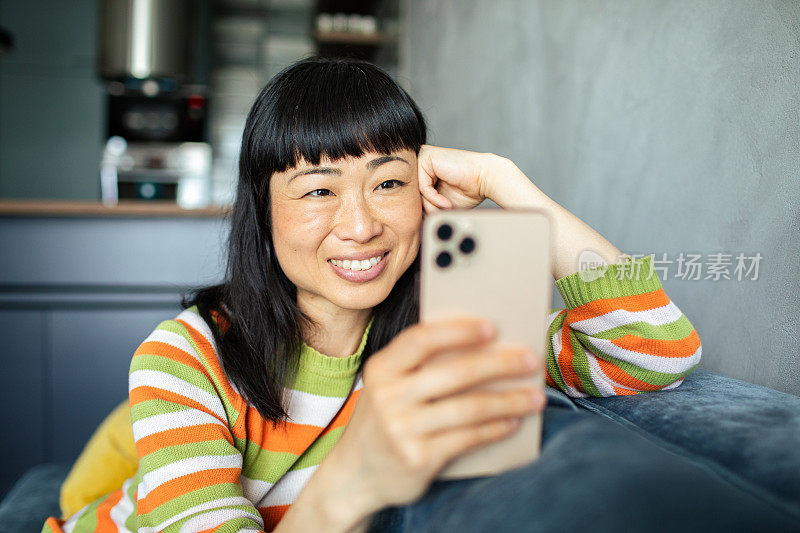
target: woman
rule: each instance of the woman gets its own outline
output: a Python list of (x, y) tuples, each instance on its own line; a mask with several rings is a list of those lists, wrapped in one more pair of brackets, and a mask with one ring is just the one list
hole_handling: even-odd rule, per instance
[[(535, 520), (561, 527), (565, 508), (575, 528), (601, 524), (638, 526), (638, 519), (614, 514), (631, 503), (630, 493), (666, 489), (660, 500), (709, 504), (703, 498), (674, 488), (688, 470), (703, 494), (727, 492), (670, 455), (584, 413), (577, 413), (567, 396), (630, 394), (676, 387), (700, 359), (700, 340), (688, 320), (665, 295), (657, 276), (621, 275), (633, 267), (649, 272), (650, 258), (619, 264), (620, 251), (545, 195), (510, 161), (496, 156), (427, 146), (424, 119), (411, 98), (379, 68), (360, 61), (311, 58), (292, 65), (270, 81), (252, 107), (244, 129), (225, 283), (198, 291), (179, 316), (158, 326), (133, 355), (129, 386), (131, 414), (139, 461), (139, 471), (119, 490), (87, 506), (66, 521), (49, 518), (43, 531), (328, 531), (383, 530), (482, 531), (490, 518), (494, 530), (518, 530)], [(477, 318), (418, 325), (416, 301), (419, 233), (424, 211), (473, 207), (487, 197), (502, 207), (535, 207), (548, 211), (554, 224), (552, 275), (569, 308), (551, 314), (546, 355), (493, 347), (494, 326)], [(465, 389), (492, 378), (546, 372), (550, 405), (545, 413), (542, 460), (493, 478), (431, 483), (440, 469), (457, 455), (513, 433), (521, 416), (544, 411), (546, 393), (540, 389), (474, 393)], [(611, 264), (591, 282), (577, 275), (578, 255), (591, 249)], [(581, 513), (541, 496), (544, 485), (551, 496), (564, 489), (593, 491)], [(640, 508), (641, 524), (652, 524), (658, 504)], [(435, 354), (457, 350), (458, 358), (436, 361)], [(597, 459), (583, 465), (570, 450)], [(607, 486), (607, 477), (620, 477), (620, 483)], [(622, 466), (635, 456), (635, 470)], [(636, 484), (633, 478), (661, 476)]]

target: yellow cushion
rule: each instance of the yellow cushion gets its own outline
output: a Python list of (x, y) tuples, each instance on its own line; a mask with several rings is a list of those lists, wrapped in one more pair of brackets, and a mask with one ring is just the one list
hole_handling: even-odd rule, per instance
[(64, 520), (88, 504), (103, 496), (121, 488), (125, 480), (135, 475), (138, 465), (138, 458), (133, 437), (128, 399), (121, 403), (107, 416), (96, 430), (86, 445), (61, 486), (60, 503)]

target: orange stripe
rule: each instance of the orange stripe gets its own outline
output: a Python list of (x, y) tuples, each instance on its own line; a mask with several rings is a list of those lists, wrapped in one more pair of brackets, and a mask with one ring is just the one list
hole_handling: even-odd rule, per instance
[(683, 358), (692, 356), (700, 346), (700, 340), (696, 330), (693, 329), (691, 333), (683, 339), (672, 340), (649, 339), (629, 334), (617, 339), (610, 340), (614, 345), (624, 349), (640, 353), (652, 355), (660, 357)]
[(572, 365), (574, 355), (570, 338), (570, 330), (565, 324), (562, 328), (562, 337), (561, 342), (562, 348), (557, 363), (561, 371), (564, 381), (569, 385), (575, 388), (579, 391), (583, 391), (579, 378)]
[(121, 500), (123, 493), (122, 489), (120, 489), (107, 496), (105, 500), (97, 507), (96, 512), (97, 522), (95, 532), (96, 533), (118, 532), (118, 528), (111, 518), (110, 513), (111, 509)]
[(53, 533), (63, 533), (62, 527), (65, 521), (58, 519), (54, 517), (48, 517), (45, 522), (45, 526), (49, 527)]
[(223, 438), (234, 446), (233, 439), (227, 431), (228, 428), (212, 423), (208, 423), (195, 426), (171, 428), (145, 437), (136, 442), (136, 446), (139, 457), (144, 457), (149, 454), (165, 447), (191, 443), (213, 441)]
[(249, 405), (241, 395), (237, 394), (231, 385), (219, 361), (218, 356), (210, 342), (198, 331), (185, 321), (176, 319), (177, 322), (184, 326), (201, 353), (203, 359), (210, 369), (216, 379), (215, 384), (221, 387), (223, 394), (231, 401), (236, 411), (240, 414), (236, 418), (236, 422), (231, 428), (233, 435), (239, 439), (244, 439), (248, 437), (246, 432), (244, 416), (241, 416)]
[(154, 489), (143, 499), (138, 502), (137, 510), (138, 514), (148, 514), (161, 505), (168, 502), (174, 498), (208, 487), (220, 484), (229, 483), (238, 484), (241, 471), (241, 468), (212, 468), (203, 471), (191, 473), (166, 482)]
[(324, 435), (335, 429), (346, 426), (350, 419), (362, 389), (352, 392), (350, 396), (331, 422), (320, 436)]
[(227, 420), (223, 419), (217, 414), (202, 404), (196, 401), (171, 391), (161, 388), (143, 385), (136, 387), (129, 392), (129, 400), (131, 408), (136, 405), (142, 402), (156, 399), (174, 403), (197, 409), (210, 415), (219, 420), (222, 424), (227, 426)]
[(359, 390), (353, 392), (324, 430), (318, 426), (287, 421), (284, 428), (282, 423), (273, 429), (272, 423), (266, 420), (258, 414), (254, 407), (248, 406), (248, 414), (246, 418), (246, 432), (247, 440), (265, 450), (273, 452), (290, 453), (299, 456), (318, 438), (335, 429), (345, 426), (349, 421), (361, 391)]
[(185, 365), (207, 375), (207, 371), (198, 360), (183, 350), (163, 342), (157, 341), (149, 341), (141, 344), (134, 354), (134, 358), (143, 355), (155, 355), (168, 358)]
[[(632, 376), (621, 368), (613, 364), (598, 357), (594, 357), (601, 369), (609, 378), (622, 385), (631, 389), (635, 389), (639, 391), (654, 391), (659, 390), (661, 386), (651, 384), (640, 380)], [(619, 392), (620, 390), (625, 391), (627, 390), (614, 387), (618, 394), (624, 394)]]
[(653, 309), (667, 305), (670, 301), (663, 289), (660, 289), (650, 292), (637, 295), (594, 300), (567, 312), (567, 321), (574, 322), (597, 317), (612, 311), (621, 310), (625, 310), (633, 312)]
[(551, 387), (558, 388), (557, 384), (553, 379), (548, 372), (545, 377), (546, 379), (546, 384)]
[(264, 507), (258, 509), (264, 521), (265, 531), (272, 531), (283, 517), (290, 507), (290, 505), (276, 505), (274, 506)]

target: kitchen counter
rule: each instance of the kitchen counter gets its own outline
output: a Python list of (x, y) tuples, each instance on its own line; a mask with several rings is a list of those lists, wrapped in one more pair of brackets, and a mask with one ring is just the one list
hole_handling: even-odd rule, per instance
[(210, 218), (223, 217), (229, 212), (230, 206), (195, 209), (183, 209), (173, 202), (161, 201), (121, 201), (115, 206), (107, 206), (95, 201), (43, 200), (13, 199), (0, 199), (0, 217), (17, 216), (52, 217), (188, 217)]

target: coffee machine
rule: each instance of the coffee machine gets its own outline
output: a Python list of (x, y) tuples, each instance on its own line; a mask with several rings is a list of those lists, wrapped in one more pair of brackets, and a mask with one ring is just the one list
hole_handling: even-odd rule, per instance
[(197, 42), (198, 2), (191, 0), (99, 0), (97, 73), (104, 80), (106, 88), (106, 140), (100, 170), (101, 197), (104, 204), (113, 205), (122, 200), (174, 202), (182, 208), (206, 207), (210, 202), (211, 148), (207, 140), (208, 94), (207, 87), (196, 82), (193, 70), (192, 42)]

